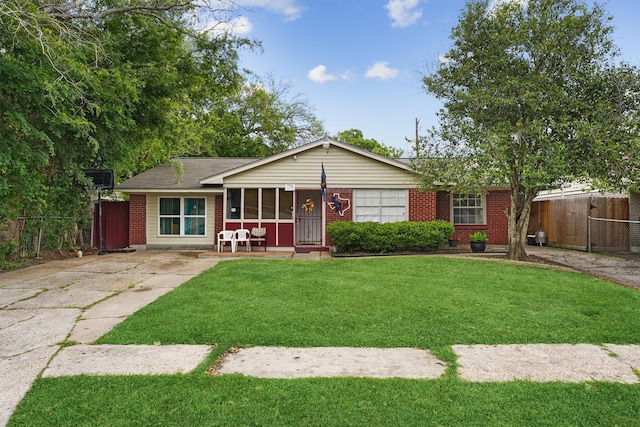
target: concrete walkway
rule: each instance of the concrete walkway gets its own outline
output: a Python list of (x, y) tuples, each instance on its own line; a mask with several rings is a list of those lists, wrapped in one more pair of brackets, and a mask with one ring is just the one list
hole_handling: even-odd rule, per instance
[[(193, 370), (211, 351), (210, 346), (97, 346), (91, 344), (131, 314), (228, 256), (208, 253), (199, 258), (196, 252), (143, 251), (124, 254), (95, 255), (52, 262), (0, 274), (0, 426), (6, 425), (11, 414), (39, 375), (50, 377), (81, 374), (110, 375), (178, 373)], [(603, 347), (586, 344), (576, 346), (537, 344), (533, 346), (514, 345), (502, 346), (455, 346), (461, 378), (471, 381), (507, 381), (515, 379), (577, 381), (599, 380), (603, 381), (638, 382), (634, 369), (640, 370), (640, 345), (623, 346), (607, 345)], [(355, 349), (343, 348), (287, 349), (266, 347), (227, 353), (213, 371), (218, 374), (237, 373), (260, 376), (260, 369), (266, 368), (288, 379), (302, 375), (327, 376), (345, 375), (382, 377), (416, 375), (423, 378), (436, 378), (444, 373), (445, 365), (425, 350), (413, 349)], [(640, 261), (548, 248), (532, 247), (530, 252), (539, 257), (640, 289)], [(312, 260), (325, 258), (326, 254), (287, 254), (260, 255)], [(64, 341), (73, 341), (79, 344), (61, 348)]]
[[(197, 258), (197, 252), (143, 251), (123, 254), (94, 255), (46, 263), (22, 269), (0, 273), (0, 426), (5, 426), (11, 415), (36, 378), (48, 365), (52, 370), (61, 363), (56, 356), (65, 340), (88, 344), (92, 343), (134, 312), (217, 263), (217, 260)], [(156, 347), (153, 359), (170, 372), (181, 372), (193, 369), (192, 360), (197, 357), (198, 361), (210, 350), (198, 346), (182, 348)], [(126, 346), (127, 350), (116, 352), (121, 356), (112, 358), (112, 363), (119, 364), (123, 358), (139, 368), (146, 365), (140, 363), (149, 353), (139, 352), (133, 347)], [(104, 360), (96, 357), (93, 364), (101, 364)], [(150, 367), (149, 374), (156, 372)], [(75, 350), (76, 346), (65, 348)]]

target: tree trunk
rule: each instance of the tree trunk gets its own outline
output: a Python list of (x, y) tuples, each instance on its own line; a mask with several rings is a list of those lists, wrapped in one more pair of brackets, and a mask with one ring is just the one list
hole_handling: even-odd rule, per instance
[(513, 260), (526, 261), (528, 257), (525, 249), (525, 245), (527, 240), (527, 232), (530, 216), (531, 207), (533, 199), (538, 191), (527, 190), (523, 196), (517, 189), (512, 189), (511, 200), (511, 209), (508, 218), (508, 237), (509, 245), (507, 254), (507, 258)]

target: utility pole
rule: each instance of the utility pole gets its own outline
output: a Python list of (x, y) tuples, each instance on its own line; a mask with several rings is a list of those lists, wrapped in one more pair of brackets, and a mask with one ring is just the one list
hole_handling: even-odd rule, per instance
[(419, 158), (420, 157), (419, 152), (419, 120), (417, 117), (415, 120), (415, 152), (416, 158)]

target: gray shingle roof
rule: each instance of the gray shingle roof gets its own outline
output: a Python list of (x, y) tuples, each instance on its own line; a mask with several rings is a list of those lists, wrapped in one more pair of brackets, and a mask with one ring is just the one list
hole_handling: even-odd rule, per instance
[(133, 190), (183, 190), (202, 189), (204, 185), (200, 184), (200, 180), (244, 165), (257, 160), (256, 158), (181, 158), (175, 160), (182, 163), (184, 174), (179, 182), (175, 164), (164, 164), (148, 170), (116, 186), (116, 190), (122, 191)]

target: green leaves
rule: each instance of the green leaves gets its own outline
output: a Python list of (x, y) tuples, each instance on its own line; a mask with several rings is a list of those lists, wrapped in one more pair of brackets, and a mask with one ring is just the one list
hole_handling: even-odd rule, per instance
[(374, 139), (365, 139), (361, 130), (355, 129), (350, 129), (338, 133), (335, 138), (346, 143), (354, 146), (374, 153), (380, 155), (391, 158), (398, 158), (402, 157), (404, 153), (403, 150), (385, 145), (380, 143)]
[[(535, 194), (540, 189), (580, 177), (587, 177), (615, 188), (622, 188), (639, 173), (640, 146), (638, 140), (640, 73), (636, 67), (613, 65), (617, 51), (611, 39), (612, 30), (602, 9), (597, 4), (591, 8), (579, 0), (529, 0), (524, 7), (518, 2), (502, 2), (489, 10), (487, 1), (470, 1), (452, 32), (453, 46), (446, 55), (447, 59), (435, 73), (423, 77), (424, 88), (445, 103), (439, 115), (440, 127), (432, 131), (414, 168), (423, 189), (432, 189), (441, 184), (451, 187), (480, 188), (508, 182), (513, 194)], [(516, 204), (515, 211), (522, 211), (524, 206)], [(435, 164), (444, 158), (442, 165)]]

